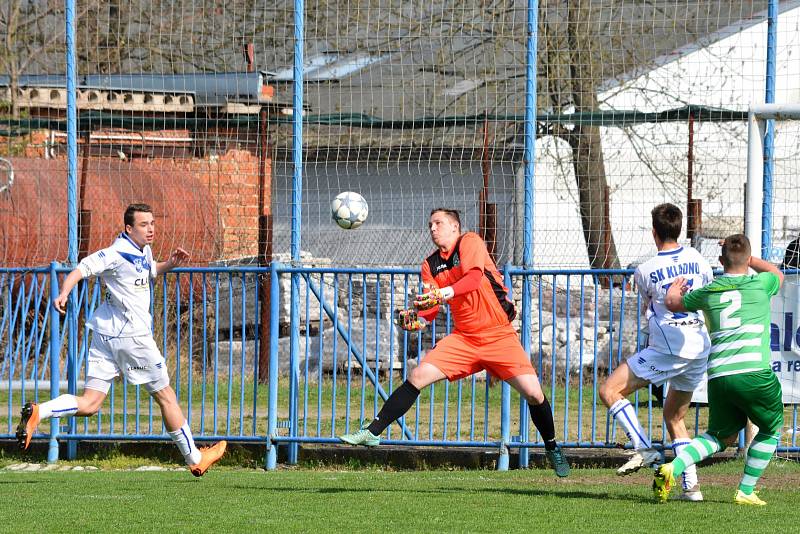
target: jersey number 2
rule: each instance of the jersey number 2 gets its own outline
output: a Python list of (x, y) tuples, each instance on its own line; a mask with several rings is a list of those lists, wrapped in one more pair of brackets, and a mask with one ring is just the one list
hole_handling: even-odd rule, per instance
[(741, 294), (737, 291), (724, 292), (720, 297), (720, 303), (730, 303), (727, 307), (720, 312), (720, 329), (727, 329), (738, 328), (741, 324), (741, 319), (733, 317), (730, 316), (741, 308)]

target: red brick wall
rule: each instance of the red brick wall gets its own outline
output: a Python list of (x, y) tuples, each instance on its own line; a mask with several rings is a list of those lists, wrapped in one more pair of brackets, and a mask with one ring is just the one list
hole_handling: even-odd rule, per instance
[[(202, 262), (258, 255), (259, 190), (259, 160), (257, 151), (230, 149), (223, 154), (190, 159), (182, 157), (138, 157), (125, 161), (118, 157), (79, 157), (79, 169), (88, 162), (92, 190), (87, 189), (87, 195), (101, 187), (104, 180), (113, 181), (116, 173), (119, 180), (126, 181), (120, 173), (141, 174), (141, 180), (148, 180), (145, 176), (149, 174), (159, 183), (158, 196), (167, 202), (176, 203), (190, 215), (180, 220), (164, 220), (165, 238), (169, 235), (175, 243), (162, 243), (165, 247), (193, 245), (199, 249), (195, 258)], [(16, 158), (15, 167), (21, 171), (18, 178), (22, 179), (27, 169), (42, 171), (52, 168), (58, 175), (53, 187), (59, 188), (66, 165), (62, 151), (45, 166), (37, 162), (43, 158), (47, 133), (40, 131), (31, 133), (22, 158)], [(108, 201), (95, 199), (96, 192), (92, 198), (87, 198), (87, 208), (93, 210), (92, 241), (102, 242), (119, 230), (117, 211), (119, 207), (115, 204), (107, 222), (101, 212), (104, 208), (112, 209)], [(264, 198), (267, 212), (271, 211), (269, 190), (272, 170), (271, 160), (266, 160), (265, 183), (268, 190)], [(202, 206), (205, 216), (192, 219), (191, 212), (200, 211), (200, 205), (180, 205), (185, 202), (198, 202), (200, 197), (210, 199), (213, 206)], [(136, 187), (129, 189), (121, 183), (123, 191), (135, 196), (148, 197), (147, 188)], [(185, 137), (189, 132), (147, 132), (146, 136)], [(208, 189), (203, 195), (192, 195), (190, 190), (202, 184)], [(202, 228), (181, 228), (184, 224), (205, 226), (204, 233), (197, 232)], [(216, 221), (208, 221), (208, 209), (216, 215)], [(200, 235), (213, 236), (214, 243), (210, 243)], [(34, 194), (48, 194), (47, 188), (41, 188)], [(36, 210), (42, 203), (31, 203), (32, 210)], [(30, 220), (39, 220), (32, 214), (28, 214)], [(96, 149), (98, 142), (93, 140), (92, 147)]]

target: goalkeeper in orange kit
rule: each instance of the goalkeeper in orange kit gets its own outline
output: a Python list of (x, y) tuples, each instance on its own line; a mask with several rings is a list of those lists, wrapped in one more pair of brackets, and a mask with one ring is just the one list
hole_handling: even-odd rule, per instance
[(340, 436), (343, 442), (355, 445), (376, 446), (381, 442), (379, 437), (391, 423), (405, 414), (415, 402), (422, 388), (444, 379), (454, 381), (484, 370), (509, 383), (528, 403), (531, 418), (543, 439), (548, 460), (559, 478), (569, 475), (569, 463), (555, 440), (555, 430), (551, 407), (542, 390), (529, 358), (511, 324), (516, 312), (513, 304), (507, 297), (507, 289), (482, 239), (473, 232), (461, 233), (460, 215), (456, 210), (437, 208), (430, 213), (429, 232), (437, 250), (422, 263), (421, 274), (426, 292), (416, 297), (411, 308), (398, 311), (398, 323), (405, 331), (423, 330), (435, 317), (441, 305), (448, 304), (455, 324), (454, 331), (440, 341), (424, 357), (419, 366), (410, 372), (406, 381), (393, 392), (372, 422), (357, 432)]

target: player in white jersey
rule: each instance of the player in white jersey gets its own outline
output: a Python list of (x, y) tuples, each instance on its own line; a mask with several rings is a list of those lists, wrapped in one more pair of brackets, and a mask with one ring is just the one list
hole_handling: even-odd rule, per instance
[(98, 276), (105, 287), (105, 300), (97, 309), (87, 325), (94, 333), (87, 359), (87, 378), (82, 396), (66, 394), (41, 404), (26, 403), (17, 431), (17, 438), (21, 449), (26, 450), (40, 420), (52, 417), (91, 416), (97, 412), (105, 399), (114, 378), (121, 373), (130, 384), (143, 386), (158, 404), (168, 433), (179, 449), (194, 476), (202, 476), (225, 452), (227, 442), (221, 441), (211, 447), (200, 449), (196, 447), (191, 431), (170, 385), (166, 365), (152, 335), (152, 327), (150, 281), (159, 275), (183, 264), (189, 259), (189, 253), (177, 247), (166, 262), (154, 262), (150, 245), (154, 239), (155, 225), (152, 209), (147, 204), (131, 204), (126, 210), (124, 216), (125, 229), (111, 246), (87, 256), (65, 279), (59, 295), (52, 303), (58, 312), (64, 314), (71, 289), (84, 278)]
[[(600, 388), (600, 397), (618, 423), (622, 425), (632, 444), (634, 451), (630, 459), (616, 472), (623, 476), (661, 461), (661, 454), (653, 448), (637, 418), (635, 410), (626, 397), (649, 384), (658, 385), (669, 383), (669, 389), (664, 402), (664, 418), (676, 454), (691, 441), (684, 420), (694, 391), (703, 380), (710, 344), (702, 315), (694, 312), (674, 313), (665, 308), (664, 300), (667, 289), (676, 278), (683, 277), (691, 287), (701, 287), (713, 281), (713, 273), (709, 264), (694, 248), (680, 246), (677, 241), (682, 228), (682, 212), (674, 204), (660, 204), (652, 210), (652, 234), (658, 251), (657, 255), (637, 267), (633, 277), (640, 293), (647, 323), (645, 332), (649, 332), (647, 347), (630, 357), (619, 365)], [(682, 500), (702, 501), (695, 469), (684, 473)]]

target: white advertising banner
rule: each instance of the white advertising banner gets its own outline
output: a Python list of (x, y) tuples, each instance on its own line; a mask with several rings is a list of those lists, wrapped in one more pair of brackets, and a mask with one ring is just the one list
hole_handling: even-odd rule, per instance
[[(772, 368), (780, 380), (783, 391), (783, 400), (785, 404), (800, 404), (800, 275), (787, 275), (780, 291), (771, 301), (772, 320), (770, 342), (772, 354)], [(707, 403), (706, 383), (704, 382), (695, 392), (693, 396), (693, 402)]]

